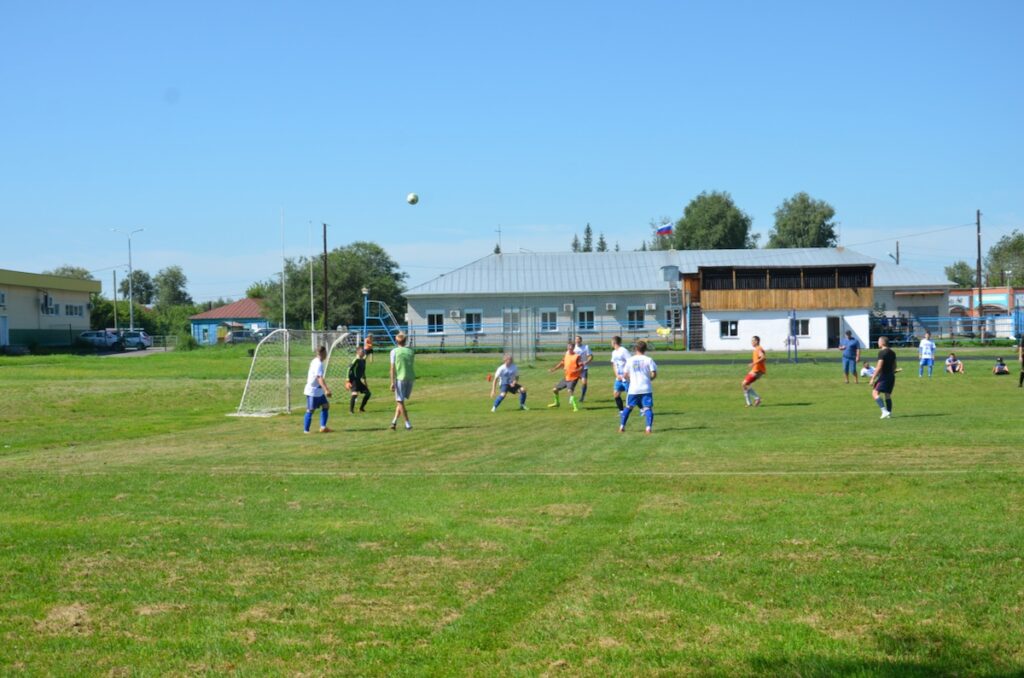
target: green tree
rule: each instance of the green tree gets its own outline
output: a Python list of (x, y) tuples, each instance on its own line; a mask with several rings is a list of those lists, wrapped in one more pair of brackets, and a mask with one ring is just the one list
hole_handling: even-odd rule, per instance
[(157, 306), (167, 307), (172, 306), (193, 305), (192, 297), (186, 292), (187, 278), (180, 266), (173, 265), (160, 270), (153, 279), (156, 292), (155, 298)]
[(976, 281), (976, 277), (975, 268), (961, 260), (954, 263), (953, 265), (945, 267), (945, 274), (948, 280), (952, 281), (960, 287), (965, 288), (975, 287)]
[[(403, 297), (405, 274), (398, 270), (398, 265), (378, 244), (361, 241), (330, 251), (327, 256), (328, 270), (328, 327), (359, 324), (363, 321), (362, 287), (369, 288), (370, 298), (386, 303), (398, 319), (404, 318), (406, 304)], [(287, 307), (288, 326), (309, 327), (310, 311), (310, 268), (308, 258), (286, 259), (285, 267)], [(268, 293), (263, 299), (267, 317), (273, 322), (279, 322), (281, 317), (281, 291), (279, 278), (258, 284)], [(323, 254), (313, 261), (314, 308), (317, 328), (323, 328)]]
[(805, 192), (800, 192), (785, 201), (775, 210), (775, 224), (769, 235), (767, 248), (816, 248), (836, 246), (838, 239), (834, 220), (835, 210), (831, 205), (824, 201), (814, 199)]
[(1024, 286), (1024, 233), (1014, 230), (1011, 234), (1004, 236), (990, 248), (984, 262), (984, 270), (986, 277), (987, 285), (1001, 285)]
[(603, 233), (599, 235), (596, 247), (596, 252), (608, 252), (608, 245)]
[(584, 230), (584, 235), (582, 243), (582, 252), (593, 252), (593, 232), (589, 223), (587, 223)]
[(272, 288), (270, 283), (262, 281), (251, 284), (246, 291), (246, 297), (254, 299), (267, 299), (275, 290), (279, 295), (280, 287), (278, 284), (276, 287)]
[(578, 235), (574, 234), (573, 239), (571, 245), (571, 251), (577, 253), (581, 251), (581, 247), (580, 242)]
[[(156, 289), (152, 278), (146, 271), (138, 269), (133, 269), (131, 276), (131, 289), (132, 297), (135, 302), (147, 305), (153, 303)], [(129, 296), (129, 283), (127, 275), (118, 283), (118, 288), (123, 299), (127, 300)]]
[(728, 192), (713, 191), (701, 193), (686, 206), (683, 217), (676, 224), (674, 242), (677, 249), (685, 250), (704, 249), (740, 249), (756, 247), (757, 236), (750, 233), (752, 218), (737, 207)]
[(64, 277), (88, 280), (96, 280), (90, 271), (82, 267), (65, 264), (49, 271), (44, 271), (43, 274)]

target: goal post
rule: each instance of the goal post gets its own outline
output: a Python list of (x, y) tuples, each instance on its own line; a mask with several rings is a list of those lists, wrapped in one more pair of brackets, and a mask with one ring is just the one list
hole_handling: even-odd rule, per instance
[(234, 414), (238, 416), (270, 416), (291, 411), (291, 370), (290, 366), (291, 350), (291, 338), (288, 330), (278, 329), (265, 336), (256, 346), (239, 406)]

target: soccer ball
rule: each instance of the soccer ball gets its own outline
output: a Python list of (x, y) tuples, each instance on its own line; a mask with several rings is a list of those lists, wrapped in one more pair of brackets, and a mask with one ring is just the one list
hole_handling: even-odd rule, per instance
[(407, 203), (411, 205), (416, 205), (419, 201), (419, 196), (415, 193), (409, 193), (406, 198)]

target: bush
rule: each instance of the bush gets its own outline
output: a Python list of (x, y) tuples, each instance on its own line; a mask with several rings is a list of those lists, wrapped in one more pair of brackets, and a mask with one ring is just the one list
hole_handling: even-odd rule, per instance
[(191, 333), (182, 333), (177, 336), (177, 338), (175, 350), (180, 351), (191, 351), (199, 348), (200, 344), (196, 340)]

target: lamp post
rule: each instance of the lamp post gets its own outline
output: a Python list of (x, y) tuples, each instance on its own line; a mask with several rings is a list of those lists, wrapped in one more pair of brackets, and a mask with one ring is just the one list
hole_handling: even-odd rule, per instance
[(367, 333), (368, 300), (369, 288), (367, 287), (362, 287), (361, 292), (363, 296), (363, 324), (362, 339), (365, 341)]
[(134, 331), (134, 314), (133, 291), (132, 247), (131, 246), (132, 235), (145, 229), (141, 228), (130, 231), (126, 231), (114, 228), (110, 228), (112, 232), (122, 233), (127, 235), (128, 243), (129, 263), (129, 297), (130, 331)]

